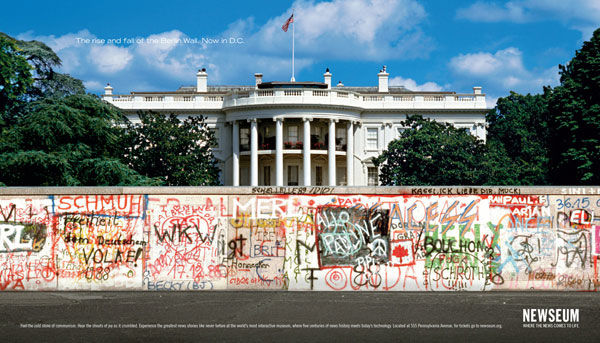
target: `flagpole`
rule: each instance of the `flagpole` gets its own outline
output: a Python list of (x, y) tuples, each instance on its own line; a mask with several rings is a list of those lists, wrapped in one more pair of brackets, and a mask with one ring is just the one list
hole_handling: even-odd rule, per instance
[[(292, 42), (292, 73), (291, 82), (295, 82), (295, 66), (294, 62), (295, 46), (295, 17), (292, 22), (292, 37), (293, 35)], [(292, 14), (292, 19), (293, 17), (294, 11)]]

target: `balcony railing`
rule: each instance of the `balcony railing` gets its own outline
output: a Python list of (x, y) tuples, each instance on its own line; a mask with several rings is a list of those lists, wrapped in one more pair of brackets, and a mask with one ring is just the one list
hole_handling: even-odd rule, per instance
[(188, 95), (168, 94), (105, 95), (104, 99), (115, 103), (119, 107), (126, 109), (139, 109), (152, 108), (175, 109), (182, 108), (191, 109), (216, 108), (214, 109), (251, 105), (284, 104), (302, 104), (348, 106), (362, 108), (421, 109), (435, 109), (439, 108), (460, 109), (486, 108), (485, 95), (481, 94), (455, 94), (451, 93), (443, 94), (362, 94), (347, 90), (331, 89), (332, 90), (296, 89), (259, 89), (247, 91), (235, 91), (225, 94), (192, 94)]

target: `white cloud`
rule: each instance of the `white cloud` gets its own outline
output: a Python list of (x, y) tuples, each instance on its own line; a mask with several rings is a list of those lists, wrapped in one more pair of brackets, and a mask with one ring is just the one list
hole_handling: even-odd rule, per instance
[(88, 58), (93, 65), (102, 73), (106, 73), (108, 74), (123, 70), (129, 63), (134, 58), (128, 49), (124, 47), (119, 47), (112, 45), (93, 45), (89, 50)]
[(541, 93), (543, 86), (549, 85), (554, 86), (559, 83), (558, 66), (546, 69), (534, 69), (530, 70), (525, 67), (521, 51), (513, 46), (508, 48), (494, 52), (496, 53), (484, 52), (458, 55), (450, 60), (449, 67), (458, 80), (452, 85), (456, 87), (463, 87), (475, 84), (481, 84), (487, 86), (484, 92), (491, 94), (487, 100), (488, 104), (495, 103), (497, 97), (507, 95), (511, 90), (522, 93)]
[(526, 22), (541, 21), (550, 19), (565, 23), (570, 27), (581, 31), (584, 39), (589, 38), (590, 27), (596, 27), (600, 21), (600, 1), (596, 0), (513, 0), (500, 5), (490, 2), (482, 1), (478, 1), (465, 8), (459, 8), (456, 13), (456, 18), (470, 20), (476, 22), (512, 22), (521, 23)]
[(198, 66), (202, 66), (210, 68), (216, 66), (209, 62), (203, 52), (207, 48), (200, 46), (193, 46), (185, 42), (189, 37), (179, 30), (171, 30), (173, 31), (150, 35), (144, 38), (141, 44), (137, 44), (131, 48), (139, 58), (143, 58), (148, 65), (156, 70), (175, 77), (182, 78), (190, 77)]
[(87, 91), (98, 91), (103, 90), (104, 86), (101, 82), (90, 80), (83, 82), (83, 83)]
[(527, 0), (522, 2), (521, 6), (531, 12), (538, 12), (538, 18), (544, 18), (542, 17), (549, 14), (560, 18), (570, 20), (581, 20), (598, 24), (600, 21), (600, 2), (597, 0), (572, 0), (566, 1), (562, 0)]
[(478, 1), (470, 6), (465, 8), (458, 9), (456, 15), (458, 19), (466, 19), (478, 22), (497, 22), (506, 21), (523, 22), (528, 20), (523, 8), (510, 1), (503, 6), (492, 3)]
[[(91, 34), (86, 28), (75, 33), (68, 33), (64, 35), (58, 37), (54, 35), (44, 36), (34, 36), (32, 31), (28, 31), (24, 33), (17, 35), (17, 38), (21, 40), (41, 40), (47, 44), (53, 51), (57, 53), (69, 48), (77, 46), (82, 44), (81, 40), (86, 39), (92, 39), (97, 37)], [(78, 41), (78, 38), (82, 39)]]
[[(328, 2), (320, 2), (299, 0), (293, 3), (295, 24), (296, 50), (301, 57), (306, 55), (349, 60), (382, 60), (388, 58), (411, 58), (425, 56), (432, 50), (432, 40), (422, 32), (419, 26), (426, 16), (424, 8), (414, 0), (336, 0)], [(287, 53), (290, 47), (291, 32), (284, 33), (280, 27), (287, 20), (291, 11), (286, 12), (270, 20), (248, 39), (248, 44), (259, 51), (278, 54)]]
[[(288, 10), (260, 25), (251, 17), (231, 22), (224, 31), (208, 37), (192, 37), (179, 30), (155, 33), (145, 37), (135, 37), (147, 43), (99, 44), (82, 43), (77, 39), (104, 39), (120, 37), (99, 37), (87, 30), (56, 36), (34, 36), (30, 31), (23, 34), (18, 38), (41, 40), (54, 49), (63, 61), (62, 71), (84, 80), (102, 80), (102, 84), (110, 81), (116, 92), (135, 90), (163, 90), (177, 87), (182, 84), (195, 84), (195, 73), (199, 67), (207, 67), (209, 74), (209, 84), (253, 83), (254, 72), (264, 72), (267, 79), (289, 79), (291, 72), (291, 32), (283, 32), (281, 27), (294, 7), (296, 48), (296, 74), (319, 60), (337, 60), (382, 61), (388, 59), (407, 59), (427, 56), (433, 49), (432, 39), (422, 32), (421, 26), (426, 17), (425, 9), (415, 0), (334, 0), (330, 1), (296, 0)], [(243, 44), (195, 44), (185, 43), (185, 39), (204, 38), (230, 39), (230, 37), (243, 39)], [(148, 44), (148, 39), (157, 41)]]
[(500, 72), (508, 71), (521, 74), (524, 70), (522, 59), (522, 54), (520, 50), (511, 46), (510, 48), (498, 51), (494, 54), (486, 52), (482, 52), (470, 54), (462, 54), (451, 59), (450, 65), (453, 70), (459, 73), (475, 76), (481, 76), (496, 75)]
[(468, 7), (464, 8), (459, 8), (456, 13), (457, 18), (462, 19), (466, 19), (478, 22), (497, 22), (506, 21), (523, 22), (529, 20), (528, 16), (524, 13), (524, 9), (513, 2), (509, 2), (501, 6), (497, 4), (489, 2), (478, 1)]
[(443, 87), (434, 82), (427, 82), (423, 84), (419, 85), (415, 80), (408, 78), (406, 79), (398, 76), (390, 79), (388, 84), (391, 86), (403, 86), (408, 89), (412, 91), (442, 91)]

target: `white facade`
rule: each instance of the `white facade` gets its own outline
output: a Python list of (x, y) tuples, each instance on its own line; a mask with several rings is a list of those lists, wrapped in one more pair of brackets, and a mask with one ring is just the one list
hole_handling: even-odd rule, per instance
[(361, 87), (331, 86), (331, 74), (327, 69), (323, 82), (262, 82), (262, 74), (255, 74), (256, 84), (252, 86), (208, 86), (208, 73), (203, 69), (197, 72), (197, 87), (184, 87), (172, 92), (133, 92), (127, 95), (112, 94), (113, 88), (108, 85), (105, 89), (104, 99), (126, 112), (133, 121), (138, 117), (134, 114), (140, 110), (151, 110), (168, 114), (173, 113), (183, 116), (205, 116), (208, 124), (216, 133), (218, 144), (213, 150), (222, 170), (221, 180), (223, 185), (328, 186), (341, 185), (364, 186), (377, 184), (377, 170), (372, 162), (403, 129), (401, 122), (409, 115), (417, 114), (467, 129), (474, 135), (485, 141), (485, 115), (487, 111), (485, 97), (480, 87), (473, 87), (473, 93), (461, 94), (454, 92), (414, 92), (402, 87), (389, 86), (385, 66), (377, 75), (379, 81), (377, 87)]

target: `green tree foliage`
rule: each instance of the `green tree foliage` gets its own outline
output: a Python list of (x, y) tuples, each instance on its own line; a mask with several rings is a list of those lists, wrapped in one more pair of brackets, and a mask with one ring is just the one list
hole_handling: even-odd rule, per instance
[(33, 71), (33, 83), (27, 90), (28, 96), (34, 100), (44, 97), (55, 96), (65, 96), (77, 94), (85, 94), (85, 88), (81, 80), (74, 78), (69, 75), (56, 72), (55, 69), (59, 68), (62, 63), (59, 57), (52, 49), (42, 42), (36, 41), (24, 41), (15, 39), (3, 33), (0, 33), (0, 39), (4, 39), (11, 42), (18, 47), (22, 55), (32, 67)]
[(28, 63), (23, 51), (17, 47), (13, 41), (0, 34), (0, 114), (3, 120), (10, 113), (24, 100), (23, 98), (27, 91), (33, 84), (30, 65)]
[(181, 123), (175, 116), (166, 117), (156, 114), (141, 114), (142, 125), (135, 126), (127, 121), (116, 108), (93, 95), (85, 95), (85, 89), (81, 81), (55, 71), (61, 64), (60, 58), (46, 44), (36, 41), (19, 41), (0, 32), (0, 111), (3, 121), (0, 138), (0, 185), (19, 186), (57, 185), (67, 186), (94, 185), (217, 185), (219, 171), (209, 145), (215, 140), (202, 118), (191, 118)]
[(509, 96), (498, 99), (496, 108), (490, 111), (486, 117), (486, 122), (488, 123), (487, 138), (488, 151), (486, 161), (488, 170), (486, 183), (497, 185), (543, 185), (548, 184), (548, 153), (549, 135), (547, 101), (547, 94), (529, 95), (523, 95), (511, 92)]
[(583, 47), (577, 51), (574, 58), (565, 66), (560, 65), (560, 86), (553, 89), (550, 95), (548, 107), (550, 115), (551, 138), (550, 153), (551, 174), (555, 184), (600, 184), (600, 28), (594, 32), (590, 41), (584, 42)]
[(400, 138), (391, 142), (388, 147), (374, 162), (380, 166), (380, 181), (382, 185), (474, 185), (481, 184), (484, 179), (484, 170), (482, 161), (484, 157), (485, 149), (483, 142), (464, 130), (456, 128), (450, 124), (437, 122), (417, 116), (410, 116), (402, 124), (409, 129), (403, 131)]
[(0, 139), (0, 181), (9, 186), (27, 186), (50, 185), (54, 186), (105, 185), (140, 185), (157, 184), (158, 182), (142, 176), (118, 160), (122, 152), (119, 142), (121, 130), (116, 124), (122, 119), (120, 114), (115, 107), (102, 101), (93, 95), (72, 95), (62, 98), (47, 98), (29, 103), (26, 107), (26, 115), (19, 117), (16, 123), (3, 129)]
[(203, 117), (189, 117), (181, 122), (175, 115), (165, 115), (152, 112), (139, 112), (140, 124), (128, 123), (123, 145), (126, 149), (125, 160), (128, 165), (143, 175), (162, 180), (164, 185), (182, 186), (187, 185), (197, 186), (204, 185), (219, 185), (219, 170), (217, 162), (213, 156), (211, 147), (215, 142), (214, 134), (208, 129)]

